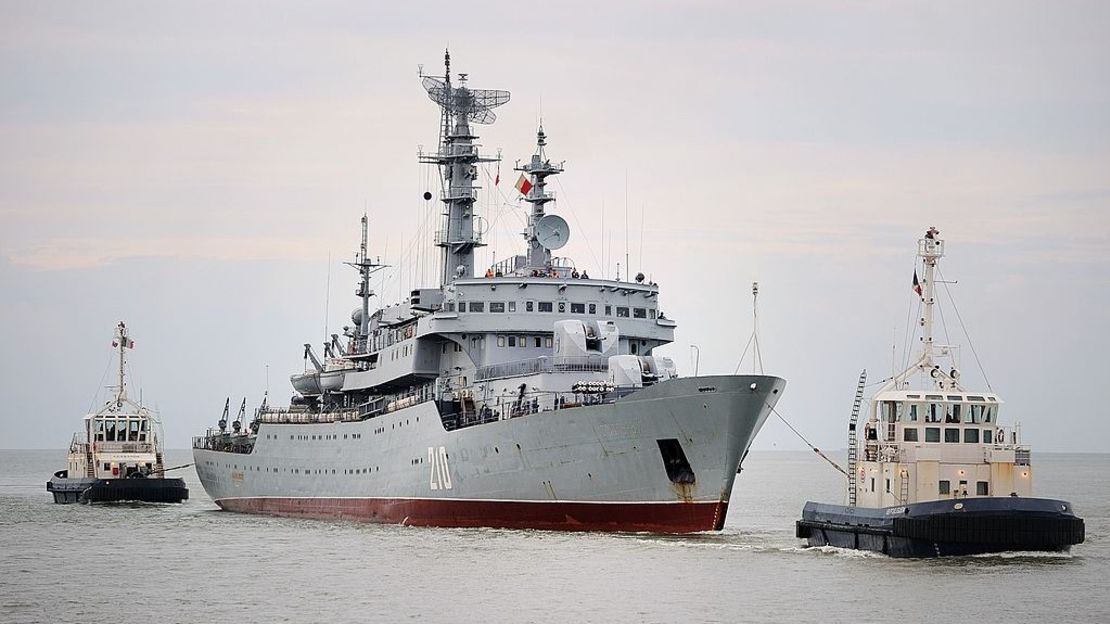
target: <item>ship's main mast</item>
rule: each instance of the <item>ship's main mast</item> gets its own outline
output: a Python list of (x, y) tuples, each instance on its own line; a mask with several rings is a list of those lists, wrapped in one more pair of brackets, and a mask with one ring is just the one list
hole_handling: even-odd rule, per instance
[(561, 173), (564, 169), (562, 165), (555, 165), (548, 160), (545, 153), (546, 135), (541, 124), (537, 133), (537, 149), (527, 164), (514, 168), (529, 177), (530, 188), (526, 191), (524, 199), (532, 205), (532, 209), (526, 236), (529, 242), (529, 253), (528, 258), (530, 267), (547, 268), (551, 262), (551, 250), (541, 243), (536, 226), (545, 215), (545, 206), (556, 199), (546, 192), (546, 177)]
[(438, 165), (442, 173), (444, 186), (441, 198), (446, 210), (442, 227), (438, 229), (435, 239), (436, 245), (442, 248), (441, 286), (460, 278), (474, 277), (474, 250), (483, 245), (474, 210), (478, 187), (474, 182), (478, 175), (477, 163), (494, 162), (499, 159), (480, 156), (475, 140), (479, 137), (471, 131), (471, 123), (491, 124), (496, 118), (491, 109), (508, 101), (510, 96), (508, 91), (470, 89), (467, 85), (467, 74), (458, 74), (458, 86), (452, 86), (449, 51), (444, 53), (445, 70), (444, 77), (423, 76), (423, 85), (432, 100), (439, 104), (442, 110), (439, 151), (435, 154), (420, 156), (421, 162)]

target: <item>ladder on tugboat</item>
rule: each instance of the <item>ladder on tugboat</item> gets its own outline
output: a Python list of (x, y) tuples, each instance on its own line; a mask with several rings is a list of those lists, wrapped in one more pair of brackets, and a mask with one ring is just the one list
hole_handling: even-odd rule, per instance
[(87, 444), (85, 448), (86, 454), (86, 476), (89, 478), (95, 478), (95, 467), (93, 455), (91, 448), (91, 445)]
[(849, 472), (848, 489), (848, 504), (851, 508), (856, 506), (857, 498), (857, 472), (858, 458), (857, 427), (858, 417), (862, 402), (867, 370), (863, 370), (860, 375), (853, 403), (849, 425), (848, 448), (848, 468)]
[(908, 471), (904, 468), (900, 469), (901, 481), (899, 501), (903, 505), (908, 504), (909, 484), (909, 480)]

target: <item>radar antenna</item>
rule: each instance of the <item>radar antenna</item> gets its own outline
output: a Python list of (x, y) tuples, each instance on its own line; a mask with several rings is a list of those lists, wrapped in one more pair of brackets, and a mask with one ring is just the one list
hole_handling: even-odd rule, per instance
[(491, 124), (497, 119), (492, 109), (509, 102), (510, 92), (502, 90), (472, 89), (467, 85), (468, 77), (464, 72), (457, 75), (457, 86), (452, 83), (449, 50), (444, 56), (444, 75), (439, 77), (420, 74), (422, 85), (430, 98), (441, 109), (440, 146), (437, 154), (421, 154), (420, 161), (440, 166), (443, 180), (443, 192), (440, 199), (445, 205), (444, 221), (436, 234), (436, 245), (442, 248), (441, 285), (445, 285), (455, 279), (473, 277), (474, 249), (481, 246), (480, 218), (475, 215), (477, 163), (500, 161), (479, 155), (475, 136), (469, 124)]

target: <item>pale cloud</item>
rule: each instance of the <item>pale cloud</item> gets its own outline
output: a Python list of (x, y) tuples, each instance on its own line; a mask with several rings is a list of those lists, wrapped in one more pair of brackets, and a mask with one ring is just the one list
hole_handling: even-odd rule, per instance
[[(6, 9), (0, 36), (0, 341), (36, 352), (23, 336), (55, 336), (78, 345), (98, 316), (135, 316), (168, 347), (163, 375), (190, 378), (162, 395), (179, 446), (200, 423), (193, 387), (240, 393), (247, 371), (298, 365), (298, 345), (321, 330), (329, 256), (335, 269), (331, 326), (348, 313), (352, 281), (337, 263), (357, 245), (357, 217), (369, 212), (372, 250), (392, 265), (376, 284), (387, 302), (430, 280), (439, 262), (429, 240), (436, 212), (418, 197), (439, 184), (414, 158), (419, 145), (434, 148), (437, 111), (418, 85), (416, 66), (439, 73), (444, 44), (451, 43), (456, 71), (470, 72), (473, 86), (513, 90), (495, 126), (478, 128), (487, 153), (503, 147), (500, 193), (485, 194), (479, 207), (493, 225), (479, 258), (486, 261), (520, 251), (521, 211), (511, 190), (513, 160), (530, 155), (541, 115), (551, 140), (548, 155), (568, 163), (555, 188), (573, 234), (564, 252), (593, 273), (626, 263), (625, 203), (629, 204), (629, 260), (664, 285), (663, 303), (680, 324), (673, 355), (685, 364), (691, 342), (703, 348), (702, 371), (731, 371), (750, 330), (750, 281), (763, 281), (765, 360), (791, 381), (782, 406), (824, 446), (842, 445), (839, 397), (847, 405), (859, 367), (889, 361), (889, 326), (903, 322), (915, 238), (930, 224), (945, 232), (965, 316), (999, 370), (991, 379), (1031, 412), (1057, 413), (1053, 398), (1032, 393), (1043, 381), (1013, 348), (1015, 334), (1046, 337), (1036, 353), (1063, 372), (1058, 391), (1085, 401), (1082, 389), (1099, 384), (1096, 354), (1110, 348), (1106, 283), (1110, 270), (1110, 42), (1110, 10), (1103, 3), (993, 2), (971, 4), (788, 1), (784, 2), (566, 3), (546, 7), (541, 27), (521, 28), (523, 13), (479, 2), (469, 22), (435, 7), (337, 2), (309, 5), (98, 3), (94, 8), (35, 3)], [(13, 360), (0, 373), (14, 414), (32, 412), (47, 389), (25, 375), (26, 363)], [(205, 341), (244, 342), (215, 372), (206, 368)], [(1051, 447), (1068, 448), (1064, 421), (1030, 425)], [(100, 299), (124, 277), (146, 285), (121, 303)], [(773, 421), (756, 444), (795, 444)], [(67, 389), (58, 409), (85, 408)], [(1059, 417), (1097, 412), (1089, 402)], [(86, 374), (76, 366), (58, 373), (68, 379)], [(1086, 424), (1110, 436), (1104, 420)]]

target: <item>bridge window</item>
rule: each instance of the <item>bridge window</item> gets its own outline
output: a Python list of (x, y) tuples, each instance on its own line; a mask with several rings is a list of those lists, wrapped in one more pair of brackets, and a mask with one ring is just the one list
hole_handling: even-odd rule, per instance
[(484, 302), (469, 302), (469, 312), (484, 312)]
[(947, 404), (945, 423), (957, 423), (961, 422), (961, 404)]
[(960, 440), (959, 429), (953, 428), (946, 428), (944, 431), (945, 439), (945, 443), (958, 443)]
[(510, 347), (515, 347), (516, 345), (516, 336), (508, 336), (507, 338), (509, 348)]
[(491, 302), (489, 311), (492, 313), (505, 313), (505, 302)]
[(619, 318), (629, 318), (629, 308), (627, 307), (618, 306), (616, 309), (616, 316)]
[(656, 319), (656, 310), (653, 308), (648, 310), (649, 318), (650, 319)]
[(993, 430), (988, 429), (984, 429), (982, 432), (982, 439), (983, 443), (990, 444), (992, 443), (993, 435)]
[(505, 347), (506, 345), (506, 336), (502, 335), (498, 335), (497, 338), (497, 346), (500, 347)]
[(545, 347), (548, 348), (552, 348), (553, 346), (553, 338), (551, 337), (546, 337), (545, 340)]
[(914, 403), (906, 404), (907, 420), (910, 422), (918, 422), (918, 404)]
[(926, 422), (935, 423), (941, 422), (941, 405), (937, 403), (930, 403), (927, 405)]
[(612, 312), (611, 305), (605, 305), (604, 310), (604, 315), (607, 316), (611, 316)]
[(925, 442), (930, 443), (940, 443), (940, 429), (936, 427), (925, 427)]
[(571, 303), (571, 313), (578, 314), (585, 314), (585, 304), (579, 303)]
[(512, 301), (508, 302), (508, 312), (512, 313), (517, 311), (516, 310), (516, 303), (515, 301)]
[(988, 406), (983, 406), (983, 423), (991, 423), (996, 411), (996, 406)]
[(914, 427), (908, 427), (903, 429), (904, 437), (904, 442), (918, 442), (918, 429)]
[(646, 308), (633, 308), (633, 318), (642, 319), (646, 318)]
[(968, 428), (964, 430), (964, 443), (979, 443), (979, 434), (980, 430), (975, 428)]
[(543, 312), (552, 312), (553, 307), (551, 302), (538, 302), (538, 311), (542, 313)]
[(527, 347), (527, 337), (525, 336), (519, 336), (518, 339), (518, 346), (521, 347)]
[(541, 337), (537, 336), (535, 337), (534, 338), (534, 345), (536, 348), (540, 348), (542, 343), (541, 341)]

